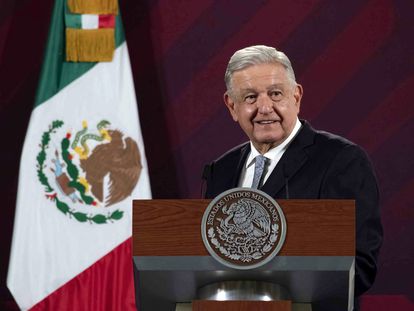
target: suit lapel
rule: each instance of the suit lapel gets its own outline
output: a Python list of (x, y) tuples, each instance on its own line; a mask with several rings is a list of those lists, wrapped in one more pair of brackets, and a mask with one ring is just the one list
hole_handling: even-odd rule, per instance
[(272, 172), (265, 184), (259, 189), (274, 197), (275, 197), (291, 178), (301, 169), (308, 159), (308, 156), (306, 152), (306, 147), (313, 144), (314, 136), (314, 131), (305, 120), (303, 123), (302, 127), (297, 135), (293, 140)]
[(240, 177), (243, 167), (250, 152), (250, 143), (246, 143), (240, 150), (240, 154), (239, 161), (235, 164), (237, 164), (236, 170), (234, 170), (235, 174), (233, 174), (232, 183), (230, 188), (238, 187), (238, 185)]

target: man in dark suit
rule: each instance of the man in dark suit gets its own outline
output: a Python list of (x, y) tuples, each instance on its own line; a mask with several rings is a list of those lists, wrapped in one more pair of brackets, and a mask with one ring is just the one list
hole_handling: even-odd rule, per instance
[(303, 89), (297, 82), (290, 62), (285, 54), (273, 48), (265, 46), (253, 46), (237, 51), (231, 58), (226, 71), (225, 78), (227, 90), (224, 96), (224, 101), (234, 121), (238, 122), (251, 141), (234, 148), (207, 166), (204, 175), (207, 182), (205, 198), (213, 198), (225, 190), (236, 187), (250, 187), (254, 184), (256, 164), (260, 156), (264, 156), (265, 164), (257, 187), (276, 199), (356, 199), (356, 262), (355, 295), (358, 296), (370, 288), (374, 281), (377, 269), (377, 257), (382, 241), (382, 229), (380, 217), (377, 182), (370, 162), (365, 152), (357, 145), (341, 137), (326, 132), (314, 130), (308, 122), (298, 119)]

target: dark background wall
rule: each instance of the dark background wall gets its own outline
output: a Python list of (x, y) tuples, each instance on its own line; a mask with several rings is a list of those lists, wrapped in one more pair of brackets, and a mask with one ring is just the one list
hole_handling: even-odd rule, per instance
[[(414, 191), (414, 113), (412, 92), (414, 88), (414, 2), (410, 0), (340, 1), (326, 0), (278, 1), (251, 0), (247, 1), (226, 0), (214, 1), (155, 0), (123, 1), (121, 5), (131, 60), (154, 198), (200, 198), (200, 176), (203, 164), (215, 158), (228, 149), (246, 139), (237, 124), (233, 123), (222, 102), (224, 88), (223, 75), (228, 60), (235, 50), (253, 44), (264, 44), (274, 46), (286, 52), (294, 66), (298, 81), (304, 88), (301, 117), (310, 121), (314, 127), (342, 135), (364, 147), (370, 155), (377, 172), (382, 195), (382, 210), (385, 238), (380, 260), (380, 272), (370, 294), (403, 295), (414, 301), (414, 242), (414, 210), (411, 197)], [(53, 1), (0, 0), (0, 162), (2, 166), (0, 186), (1, 255), (0, 274), (0, 308), (11, 308), (10, 297), (5, 284), (13, 224), (20, 154), (32, 107), (45, 45)]]

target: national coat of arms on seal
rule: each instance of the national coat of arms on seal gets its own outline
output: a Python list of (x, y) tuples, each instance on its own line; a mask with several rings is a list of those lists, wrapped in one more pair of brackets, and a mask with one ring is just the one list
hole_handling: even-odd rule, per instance
[(224, 192), (211, 201), (203, 216), (201, 228), (203, 241), (209, 253), (217, 260), (221, 263), (229, 267), (239, 269), (251, 269), (259, 267), (270, 261), (280, 250), (283, 245), (286, 234), (286, 221), (282, 210), (275, 200), (263, 192), (255, 189), (243, 188), (235, 188)]
[(54, 120), (43, 134), (39, 145), (40, 150), (36, 157), (37, 167), (37, 176), (39, 181), (44, 188), (46, 198), (55, 202), (56, 208), (66, 215), (70, 216), (80, 222), (86, 222), (100, 224), (116, 221), (122, 218), (124, 211), (118, 208), (111, 208), (131, 195), (138, 181), (142, 167), (137, 143), (132, 138), (125, 136), (119, 129), (112, 129), (109, 121), (102, 120), (90, 128), (87, 121), (82, 121), (82, 126), (78, 131), (64, 130), (64, 121)]

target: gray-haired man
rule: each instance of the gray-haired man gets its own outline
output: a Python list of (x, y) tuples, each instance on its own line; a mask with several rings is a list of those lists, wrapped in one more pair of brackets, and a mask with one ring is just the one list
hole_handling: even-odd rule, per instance
[(225, 76), (227, 90), (224, 95), (224, 101), (234, 121), (238, 122), (250, 141), (232, 149), (210, 164), (205, 172), (207, 183), (206, 198), (212, 198), (224, 191), (234, 187), (252, 187), (256, 157), (262, 155), (267, 159), (265, 169), (258, 188), (275, 198), (306, 199), (356, 199), (356, 266), (355, 295), (359, 296), (371, 287), (374, 281), (377, 269), (377, 259), (382, 240), (382, 227), (380, 217), (377, 182), (370, 162), (366, 154), (360, 147), (345, 139), (327, 132), (316, 131), (306, 121), (298, 119), (303, 91), (302, 86), (297, 83), (291, 63), (285, 54), (271, 47), (263, 46), (251, 46), (238, 51), (231, 57)]

